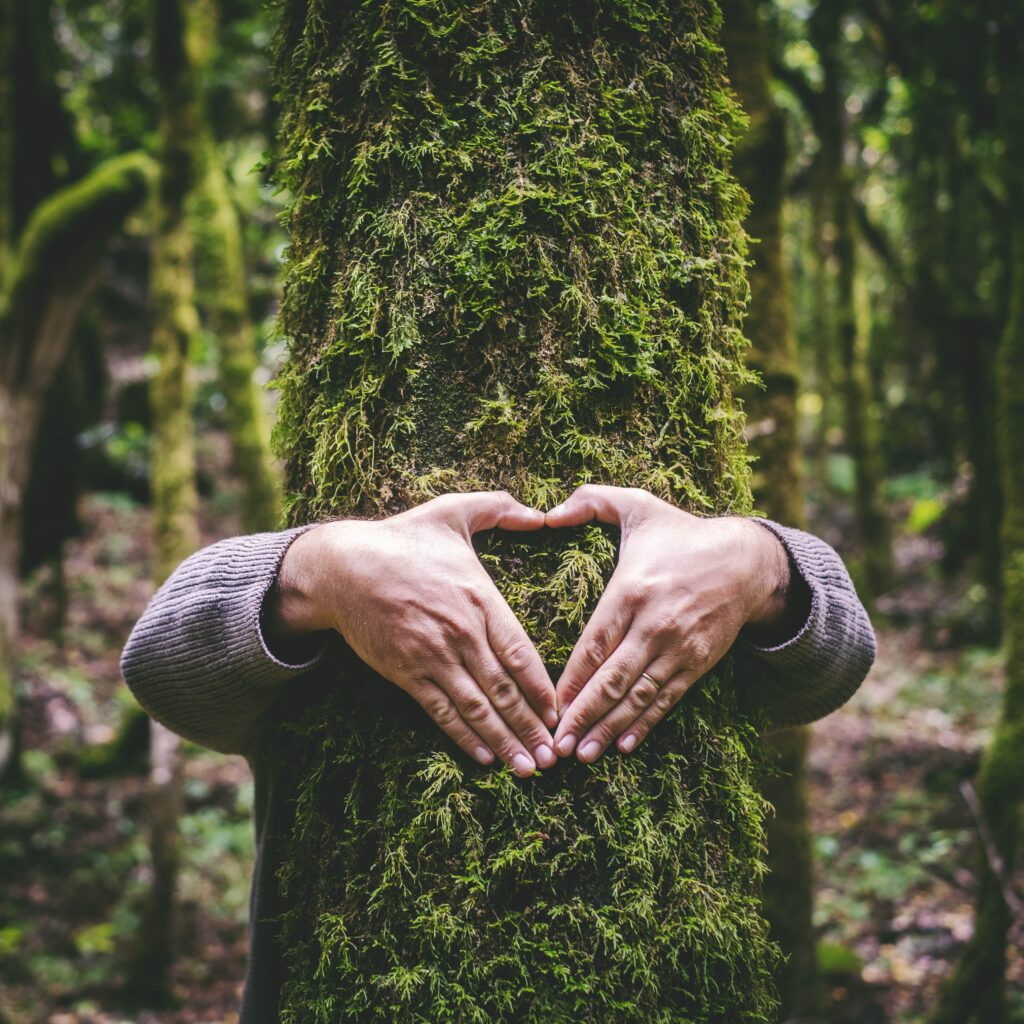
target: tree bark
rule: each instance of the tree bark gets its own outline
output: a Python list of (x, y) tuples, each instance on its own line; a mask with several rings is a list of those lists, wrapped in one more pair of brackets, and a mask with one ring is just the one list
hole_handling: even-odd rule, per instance
[(852, 180), (846, 162), (846, 114), (841, 86), (840, 35), (843, 7), (840, 3), (819, 4), (810, 22), (810, 31), (822, 65), (823, 83), (814, 120), (821, 147), (815, 166), (816, 185), (827, 198), (827, 208), (834, 235), (833, 255), (836, 263), (835, 314), (837, 353), (841, 361), (840, 384), (843, 402), (846, 445), (855, 466), (855, 511), (862, 550), (858, 575), (861, 591), (869, 601), (890, 588), (892, 572), (890, 531), (881, 495), (883, 469), (869, 379), (870, 314), (858, 300), (858, 251)]
[(982, 835), (974, 931), (942, 993), (932, 1024), (1003, 1024), (1008, 1018), (1006, 985), (1007, 934), (1012, 918), (1008, 899), (1019, 857), (1024, 799), (1024, 112), (1024, 25), (1015, 7), (997, 0), (986, 8), (999, 31), (993, 35), (999, 79), (999, 125), (1005, 147), (1002, 167), (1007, 187), (1007, 216), (1011, 261), (1010, 303), (997, 361), (999, 441), (1003, 488), (1003, 627), (1006, 644), (1006, 680), (1000, 719), (982, 763), (978, 779)]
[[(190, 0), (156, 0), (153, 10), (154, 61), (161, 98), (159, 173), (150, 280), (153, 322), (150, 352), (156, 367), (150, 381), (153, 428), (151, 479), (156, 557), (155, 576), (158, 585), (198, 546), (197, 505), (193, 427), (192, 344), (199, 327), (194, 301), (193, 249), (186, 205), (196, 177), (196, 141), (199, 128), (197, 76), (190, 48)], [(153, 882), (144, 908), (135, 950), (129, 966), (128, 986), (133, 996), (151, 1005), (168, 1001), (172, 997), (170, 974), (177, 942), (176, 888), (181, 858), (179, 823), (183, 805), (183, 782), (179, 738), (157, 723), (151, 722), (150, 783), (147, 801)]]
[[(729, 62), (730, 78), (751, 123), (736, 147), (735, 173), (752, 198), (746, 227), (753, 240), (749, 310), (744, 326), (751, 343), (747, 361), (764, 383), (744, 391), (750, 449), (754, 457), (753, 489), (756, 502), (768, 517), (799, 528), (805, 525), (804, 487), (796, 401), (799, 389), (799, 370), (789, 281), (782, 249), (786, 159), (785, 116), (773, 100), (768, 40), (757, 0), (725, 0), (723, 40)], [(776, 774), (766, 780), (761, 790), (775, 809), (767, 821), (768, 869), (764, 885), (765, 910), (771, 929), (786, 958), (777, 975), (781, 1020), (808, 1019), (821, 1009), (821, 985), (817, 967), (813, 920), (813, 866), (804, 767), (811, 731), (794, 728), (772, 736), (769, 741), (777, 757)]]
[[(220, 383), (227, 403), (226, 410), (232, 444), (234, 473), (243, 491), (242, 524), (246, 533), (275, 529), (280, 522), (280, 483), (270, 455), (267, 411), (255, 375), (259, 365), (255, 331), (249, 313), (247, 272), (239, 212), (234, 203), (222, 157), (207, 118), (202, 116), (197, 155), (200, 168), (194, 214), (200, 305), (217, 342)], [(196, 34), (203, 51), (198, 55), (199, 71), (207, 74), (215, 49), (218, 21), (216, 0), (201, 0), (196, 6), (200, 23)]]
[[(703, 512), (749, 509), (747, 463), (733, 393), (745, 383), (738, 321), (745, 292), (740, 192), (729, 172), (729, 141), (736, 127), (711, 3), (609, 0), (576, 6), (532, 0), (424, 7), (413, 0), (327, 4), (285, 3), (278, 62), (284, 111), (281, 182), (291, 193), (291, 245), (281, 323), (293, 346), (282, 379), (280, 445), (288, 461), (292, 520), (396, 512), (441, 491), (500, 487), (545, 508), (586, 480), (636, 485)], [(270, 725), (264, 749), (300, 793), (282, 880), (290, 908), (281, 924), (289, 964), (281, 1020), (683, 1022), (769, 1020), (774, 953), (759, 908), (762, 806), (753, 771), (760, 751), (746, 684), (726, 659), (632, 756), (612, 754), (593, 767), (569, 760), (527, 782), (470, 764), (398, 690), (351, 660), (322, 687), (311, 685)], [(614, 539), (595, 527), (566, 535), (483, 538), (481, 555), (553, 672), (562, 665), (614, 562)]]
[(153, 172), (151, 161), (137, 154), (110, 160), (84, 179), (64, 188), (39, 205), (24, 230), (5, 272), (0, 298), (0, 776), (9, 780), (19, 774), (14, 658), (18, 632), (17, 603), (22, 499), (29, 471), (29, 461), (45, 393), (66, 352), (76, 320), (95, 283), (99, 258), (107, 242), (121, 227), (124, 219), (147, 195)]

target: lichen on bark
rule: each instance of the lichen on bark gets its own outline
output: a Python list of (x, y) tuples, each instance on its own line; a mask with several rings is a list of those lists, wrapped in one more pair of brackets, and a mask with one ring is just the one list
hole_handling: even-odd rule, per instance
[[(502, 488), (545, 508), (585, 480), (638, 485), (699, 512), (749, 511), (748, 467), (734, 391), (747, 381), (738, 322), (745, 297), (744, 195), (729, 171), (730, 144), (740, 120), (725, 79), (717, 8), (704, 0), (435, 3), (394, 0), (372, 4), (285, 2), (277, 58), (284, 112), (280, 182), (289, 191), (291, 236), (281, 322), (292, 348), (282, 377), (277, 446), (288, 462), (291, 520), (392, 513), (446, 490)], [(295, 696), (305, 707), (283, 710), (266, 742), (299, 793), (281, 883), (290, 904), (281, 928), (288, 961), (283, 1021), (767, 1021), (772, 1011), (769, 976), (774, 956), (759, 909), (763, 805), (753, 778), (760, 753), (752, 691), (725, 660), (632, 756), (610, 755), (592, 767), (567, 761), (527, 782), (470, 764), (399, 691), (353, 661)], [(553, 671), (562, 665), (615, 562), (614, 536), (589, 527), (571, 534), (481, 540), (481, 556)]]

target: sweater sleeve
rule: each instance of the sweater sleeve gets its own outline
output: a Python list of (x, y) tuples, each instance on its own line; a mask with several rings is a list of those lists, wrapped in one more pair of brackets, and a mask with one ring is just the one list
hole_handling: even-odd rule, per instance
[(263, 635), (260, 618), (264, 597), (274, 582), (289, 544), (309, 526), (280, 532), (235, 537), (211, 545), (187, 558), (159, 589), (130, 634), (121, 658), (122, 675), (141, 706), (155, 719), (182, 737), (223, 752), (244, 754), (259, 716), (273, 703), (286, 683), (312, 670), (323, 657), (323, 642), (299, 665), (280, 661), (269, 649)]
[(868, 673), (877, 652), (874, 630), (841, 558), (831, 546), (808, 533), (759, 518), (758, 522), (773, 533), (786, 548), (792, 566), (804, 580), (811, 596), (807, 618), (795, 635), (779, 645), (763, 647), (741, 637), (736, 649), (755, 691), (755, 698), (767, 713), (770, 725), (774, 729), (809, 723), (834, 711), (852, 697)]

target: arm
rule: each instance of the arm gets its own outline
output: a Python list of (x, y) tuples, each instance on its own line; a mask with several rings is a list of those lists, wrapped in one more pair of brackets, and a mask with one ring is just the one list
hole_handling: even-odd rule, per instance
[(758, 694), (775, 726), (810, 720), (836, 708), (857, 688), (874, 658), (874, 637), (866, 615), (835, 551), (810, 536), (759, 520), (737, 517), (697, 518), (639, 489), (585, 485), (546, 517), (549, 526), (571, 526), (597, 519), (621, 527), (619, 564), (556, 686), (560, 704), (565, 710), (555, 735), (556, 748), (564, 757), (575, 749), (580, 760), (593, 761), (614, 741), (623, 752), (632, 751), (702, 675), (711, 669), (739, 639), (740, 653), (759, 664)]
[(124, 676), (142, 705), (169, 728), (215, 749), (243, 751), (259, 716), (272, 704), (288, 680), (311, 669), (331, 632), (337, 633), (369, 667), (411, 695), (463, 751), (485, 765), (497, 755), (523, 777), (556, 761), (546, 725), (555, 725), (555, 692), (541, 659), (471, 547), (473, 532), (494, 528), (525, 530), (543, 526), (543, 515), (500, 493), (446, 495), (388, 519), (339, 521), (284, 533), (238, 538), (210, 547), (185, 561), (161, 589), (133, 631), (122, 659)]
[(187, 558), (160, 588), (130, 634), (121, 658), (122, 674), (141, 706), (157, 720), (185, 738), (224, 752), (244, 753), (256, 722), (288, 682), (308, 672), (320, 661), (326, 641), (307, 638), (302, 651), (289, 652), (289, 661), (277, 656), (268, 646), (261, 621), (264, 600), (274, 586), (281, 563), (293, 542), (309, 528), (237, 537), (216, 543)]
[(760, 519), (755, 521), (774, 536), (788, 554), (790, 577), (799, 581), (805, 596), (794, 595), (793, 605), (801, 610), (772, 636), (753, 630), (741, 631), (736, 653), (751, 668), (756, 670), (758, 695), (768, 714), (773, 729), (809, 723), (827, 715), (850, 699), (866, 676), (877, 654), (874, 630), (841, 558), (829, 544), (805, 532)]

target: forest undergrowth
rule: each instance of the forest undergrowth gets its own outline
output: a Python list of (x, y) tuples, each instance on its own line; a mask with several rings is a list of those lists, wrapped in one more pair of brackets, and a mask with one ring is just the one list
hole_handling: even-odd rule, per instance
[[(188, 747), (181, 954), (173, 975), (180, 1006), (158, 1012), (126, 1007), (117, 999), (122, 960), (134, 933), (148, 878), (143, 797), (146, 780), (138, 767), (123, 774), (109, 776), (96, 752), (113, 739), (132, 702), (117, 670), (120, 646), (151, 592), (149, 512), (123, 496), (98, 494), (82, 503), (83, 535), (69, 543), (65, 565), (66, 613), (62, 631), (52, 629), (60, 591), (51, 569), (39, 570), (25, 590), (26, 630), (20, 667), (27, 692), (26, 761), (33, 786), (0, 804), (0, 976), (25, 1024), (232, 1024), (244, 968), (248, 881), (251, 864), (251, 784), (245, 761)], [(969, 586), (940, 578), (941, 544), (926, 533), (905, 533), (896, 543), (899, 585), (883, 600), (878, 618), (879, 662), (850, 704), (815, 726), (809, 773), (817, 878), (816, 919), (832, 1022), (909, 1024), (921, 1020), (972, 927), (976, 829), (961, 787), (971, 779), (999, 708), (1000, 652), (981, 646), (954, 646), (950, 626), (935, 610), (969, 599)], [(237, 523), (237, 500), (219, 491), (204, 503), (203, 540), (211, 543)], [(1010, 990), (1017, 1019), (1024, 1020), (1024, 926), (1019, 922), (1011, 938)], [(207, 435), (202, 460), (214, 475), (228, 454), (221, 438)], [(842, 516), (828, 527), (842, 532)]]

